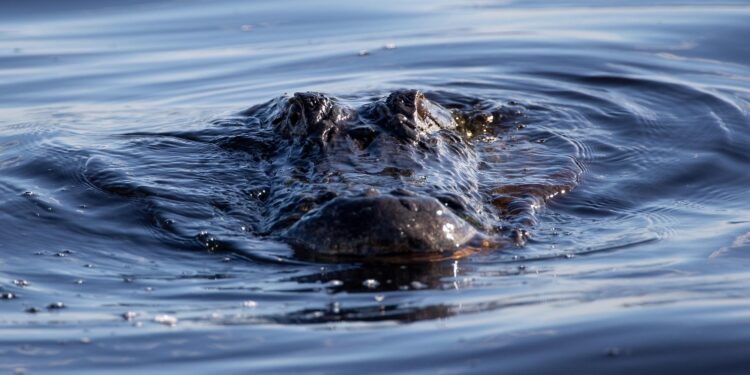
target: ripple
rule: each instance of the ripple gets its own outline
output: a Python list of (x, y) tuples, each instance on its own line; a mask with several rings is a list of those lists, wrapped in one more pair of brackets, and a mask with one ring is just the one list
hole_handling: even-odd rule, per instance
[[(384, 371), (410, 369), (426, 372), (553, 372), (561, 367), (584, 373), (639, 369), (704, 373), (746, 362), (748, 275), (746, 263), (750, 150), (750, 93), (747, 69), (748, 6), (664, 2), (613, 7), (613, 2), (549, 6), (540, 2), (481, 2), (469, 5), (449, 0), (408, 6), (387, 0), (379, 3), (297, 2), (291, 7), (274, 3), (186, 2), (179, 8), (147, 1), (127, 6), (73, 2), (54, 12), (28, 9), (24, 3), (6, 6), (0, 17), (0, 266), (0, 294), (15, 298), (0, 300), (0, 356), (11, 359), (3, 370), (28, 371), (107, 372), (137, 358), (140, 367), (208, 372), (245, 369), (262, 372)], [(276, 151), (239, 110), (292, 92), (324, 91), (355, 109), (405, 86), (423, 90), (432, 101), (455, 110), (484, 112), (503, 108), (501, 132), (474, 138), (473, 153), (484, 160), (466, 180), (489, 188), (475, 192), (482, 201), (495, 201), (474, 223), (499, 236), (524, 238), (525, 243), (487, 249), (457, 260), (362, 262), (353, 259), (328, 262), (301, 259), (288, 246), (273, 240), (263, 207), (278, 189), (287, 194), (303, 190), (305, 176), (267, 160)], [(445, 178), (436, 182), (420, 177), (418, 165), (407, 168), (372, 168), (381, 177), (447, 185), (467, 164), (434, 164)], [(461, 183), (443, 201), (460, 208), (473, 184)], [(304, 197), (274, 207), (280, 210), (310, 209), (321, 203)], [(267, 176), (290, 176), (290, 181), (271, 186)]]

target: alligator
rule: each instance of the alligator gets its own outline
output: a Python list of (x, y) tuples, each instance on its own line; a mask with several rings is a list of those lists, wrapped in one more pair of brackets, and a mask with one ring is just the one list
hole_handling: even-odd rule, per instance
[[(199, 131), (171, 132), (169, 136), (210, 145), (233, 155), (229, 160), (243, 160), (240, 170), (246, 173), (243, 189), (244, 198), (212, 204), (226, 212), (239, 212), (250, 236), (287, 243), (299, 256), (376, 258), (391, 257), (458, 257), (480, 250), (523, 244), (536, 217), (535, 212), (547, 199), (574, 189), (580, 170), (573, 162), (549, 168), (550, 154), (536, 152), (551, 135), (542, 132), (524, 135), (524, 115), (517, 102), (499, 105), (489, 101), (445, 94), (429, 94), (416, 90), (397, 90), (386, 95), (346, 100), (314, 92), (296, 93), (271, 100), (215, 122), (215, 126)], [(217, 245), (206, 236), (198, 236), (200, 242), (213, 251)], [(144, 191), (141, 187), (139, 194), (157, 196), (159, 191)], [(117, 190), (101, 182), (92, 182), (109, 191)], [(535, 171), (551, 171), (555, 173), (533, 175)], [(431, 95), (443, 100), (430, 100)]]

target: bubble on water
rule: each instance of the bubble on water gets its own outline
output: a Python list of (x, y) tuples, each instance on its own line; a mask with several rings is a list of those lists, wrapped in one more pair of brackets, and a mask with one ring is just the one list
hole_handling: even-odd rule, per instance
[(121, 314), (121, 316), (124, 320), (129, 321), (133, 320), (134, 318), (138, 316), (138, 313), (132, 311), (128, 311), (126, 312)]
[(363, 281), (362, 285), (370, 289), (374, 289), (377, 288), (380, 284), (380, 282), (374, 279), (366, 279), (368, 280)]
[(59, 310), (63, 309), (67, 307), (63, 302), (53, 302), (55, 303), (50, 303), (47, 307), (48, 310)]
[(144, 291), (149, 292), (153, 291), (155, 289), (152, 287), (146, 287), (145, 286)]
[(210, 252), (214, 252), (220, 250), (220, 240), (207, 231), (201, 231), (195, 238)]
[(26, 287), (30, 285), (30, 283), (26, 280), (20, 279), (16, 279), (18, 280), (13, 280), (13, 284), (20, 287)]
[(0, 300), (9, 300), (17, 298), (17, 297), (14, 293), (8, 292), (4, 292), (0, 293)]
[(328, 282), (329, 286), (334, 287), (339, 287), (344, 285), (343, 281), (335, 279)]
[(384, 295), (380, 294), (374, 296), (374, 300), (377, 302), (381, 302), (384, 301), (385, 297)]
[(334, 314), (340, 314), (340, 303), (334, 301), (329, 304), (329, 311)]
[(393, 49), (397, 48), (397, 45), (394, 43), (388, 43), (383, 46), (384, 49)]
[(621, 349), (617, 347), (612, 347), (614, 348), (610, 348), (606, 351), (606, 355), (611, 358), (618, 357), (622, 354), (622, 350)]
[(177, 324), (178, 320), (176, 316), (172, 315), (164, 314), (159, 314), (161, 315), (157, 315), (153, 318), (154, 322), (165, 325), (170, 326), (174, 326)]
[(419, 281), (413, 281), (410, 283), (410, 287), (413, 289), (418, 289), (416, 290), (425, 289), (428, 287), (426, 284)]
[(243, 301), (242, 306), (246, 308), (254, 308), (258, 305), (256, 301), (252, 300), (245, 300), (247, 301)]
[(359, 57), (360, 56), (366, 56), (370, 54), (370, 53), (367, 49), (363, 49), (358, 52)]
[(84, 267), (87, 268), (94, 268), (94, 265), (92, 264), (85, 264)]
[(75, 280), (74, 283), (78, 285), (80, 285), (84, 283), (85, 282), (81, 279), (77, 279), (79, 280)]

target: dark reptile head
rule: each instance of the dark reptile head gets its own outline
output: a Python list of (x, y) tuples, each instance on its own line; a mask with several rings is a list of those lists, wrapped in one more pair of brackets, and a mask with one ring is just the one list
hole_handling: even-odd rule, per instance
[(479, 231), (465, 219), (477, 216), (476, 207), (461, 202), (477, 194), (476, 169), (476, 156), (458, 132), (459, 126), (452, 112), (430, 101), (420, 91), (404, 90), (395, 92), (382, 100), (363, 106), (358, 111), (340, 104), (334, 99), (318, 93), (297, 93), (281, 104), (277, 117), (272, 121), (275, 133), (287, 140), (279, 166), (291, 166), (288, 185), (276, 194), (275, 199), (291, 203), (278, 211), (272, 232), (297, 248), (323, 255), (362, 255), (450, 253), (463, 248), (480, 237)]
[(282, 240), (301, 252), (323, 256), (439, 255), (446, 256), (471, 248), (499, 242), (496, 238), (508, 238), (502, 225), (506, 216), (529, 217), (544, 199), (560, 189), (543, 185), (539, 193), (517, 184), (506, 184), (500, 168), (508, 162), (501, 135), (509, 129), (503, 121), (508, 114), (485, 102), (468, 100), (449, 108), (429, 99), (422, 92), (414, 90), (398, 90), (385, 97), (364, 100), (353, 107), (322, 93), (299, 93), (256, 106), (243, 113), (250, 128), (244, 128), (241, 135), (220, 140), (223, 147), (246, 150), (252, 157), (255, 172), (250, 183), (261, 188), (252, 206), (258, 213), (259, 221), (252, 226), (258, 235)]

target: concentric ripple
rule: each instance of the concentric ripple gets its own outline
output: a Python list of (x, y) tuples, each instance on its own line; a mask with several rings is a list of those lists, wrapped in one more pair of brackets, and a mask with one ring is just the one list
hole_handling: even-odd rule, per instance
[[(130, 6), (74, 1), (46, 14), (26, 3), (8, 4), (0, 17), (0, 372), (111, 373), (124, 370), (212, 372), (331, 372), (378, 371), (550, 373), (563, 368), (572, 372), (713, 373), (747, 368), (750, 229), (750, 86), (748, 36), (750, 8), (741, 2), (702, 5), (699, 1), (636, 2), (614, 7), (611, 2), (458, 2), (451, 0), (406, 5), (402, 2), (229, 2), (186, 1), (177, 7), (145, 1)], [(277, 234), (339, 195), (373, 194), (368, 183), (381, 194), (431, 194), (484, 236), (504, 242), (452, 258), (406, 260), (317, 259), (300, 256)], [(305, 151), (281, 142), (269, 126), (296, 92), (317, 92), (345, 108), (340, 118), (363, 127), (352, 133), (351, 152), (325, 159), (338, 173), (323, 174), (304, 161)], [(430, 152), (366, 154), (375, 120), (359, 118), (395, 91), (417, 89), (434, 105), (453, 112), (456, 125)], [(432, 118), (421, 129), (433, 131), (444, 118)]]

